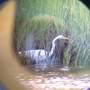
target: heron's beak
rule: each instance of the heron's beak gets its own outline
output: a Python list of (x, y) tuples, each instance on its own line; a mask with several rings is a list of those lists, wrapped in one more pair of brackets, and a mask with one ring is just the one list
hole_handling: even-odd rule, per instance
[(66, 40), (71, 40), (69, 38), (65, 37), (63, 38)]

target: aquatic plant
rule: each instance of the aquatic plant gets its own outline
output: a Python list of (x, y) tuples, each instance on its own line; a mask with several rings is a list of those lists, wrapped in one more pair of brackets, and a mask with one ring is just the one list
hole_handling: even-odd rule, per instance
[[(89, 31), (90, 29), (90, 13), (88, 9), (80, 2), (77, 0), (40, 0), (36, 0), (35, 2), (32, 0), (28, 0), (27, 2), (24, 0), (18, 0), (17, 3), (17, 10), (15, 22), (16, 38), (16, 51), (22, 50), (22, 51), (26, 49), (26, 44), (25, 46), (27, 36), (31, 33), (35, 34), (34, 35), (34, 42), (33, 46), (36, 48), (43, 48), (47, 50), (50, 50), (50, 47), (47, 47), (51, 45), (51, 43), (50, 43), (55, 36), (59, 34), (62, 34), (66, 36), (70, 37), (70, 41), (68, 45), (68, 47), (65, 51), (63, 58), (63, 65), (65, 66), (74, 65), (75, 67), (82, 66), (86, 66), (90, 64), (89, 56), (90, 50), (89, 51), (90, 39)], [(39, 42), (39, 46), (38, 44)]]

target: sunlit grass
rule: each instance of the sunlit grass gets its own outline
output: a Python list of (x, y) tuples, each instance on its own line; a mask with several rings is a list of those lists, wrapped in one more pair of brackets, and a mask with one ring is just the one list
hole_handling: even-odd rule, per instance
[[(22, 51), (25, 50), (25, 45), (27, 36), (31, 33), (33, 33), (35, 43), (38, 39), (40, 42), (39, 48), (43, 48), (47, 50), (50, 50), (52, 38), (53, 39), (56, 35), (61, 34), (70, 37), (70, 41), (68, 47), (65, 51), (63, 61), (63, 65), (65, 66), (69, 66), (71, 61), (71, 57), (74, 52), (74, 59), (75, 59), (71, 65), (77, 67), (86, 66), (90, 64), (89, 56), (90, 57), (89, 53), (90, 53), (89, 47), (90, 41), (90, 33), (89, 35), (90, 29), (90, 13), (88, 9), (80, 2), (77, 0), (37, 0), (35, 1), (31, 0), (27, 0), (27, 2), (24, 0), (17, 0), (17, 7), (18, 5), (16, 16), (15, 26), (17, 37), (16, 35), (17, 40), (17, 44), (16, 47), (17, 51), (22, 50)], [(73, 51), (72, 52), (72, 47), (74, 47)]]

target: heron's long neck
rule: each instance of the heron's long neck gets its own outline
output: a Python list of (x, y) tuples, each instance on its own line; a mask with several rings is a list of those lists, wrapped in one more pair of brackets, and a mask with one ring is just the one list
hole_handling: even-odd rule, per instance
[(50, 52), (49, 53), (49, 57), (51, 57), (52, 56), (55, 49), (55, 44), (53, 40), (52, 45), (52, 47)]

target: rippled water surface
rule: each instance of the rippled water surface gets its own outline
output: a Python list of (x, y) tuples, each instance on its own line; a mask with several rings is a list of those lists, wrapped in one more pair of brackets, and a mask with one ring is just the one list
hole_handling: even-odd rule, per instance
[(28, 70), (31, 72), (35, 73), (35, 76), (30, 76), (30, 78), (24, 77), (23, 78), (23, 74), (20, 74), (16, 77), (20, 80), (18, 81), (27, 88), (29, 88), (31, 90), (88, 90), (88, 89), (90, 86), (90, 72), (89, 68), (70, 68), (66, 67), (52, 66), (48, 67), (43, 65), (40, 66), (36, 65), (37, 66), (32, 66), (28, 67)]

